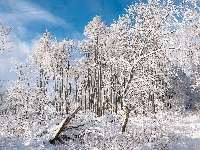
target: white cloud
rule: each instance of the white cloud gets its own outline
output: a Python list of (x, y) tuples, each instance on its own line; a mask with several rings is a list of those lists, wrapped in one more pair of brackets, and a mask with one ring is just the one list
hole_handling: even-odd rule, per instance
[(11, 54), (5, 51), (0, 53), (3, 57), (3, 62), (0, 63), (0, 69), (1, 74), (0, 75), (0, 79), (8, 79), (7, 75), (8, 76), (9, 76), (10, 68), (13, 67), (11, 63), (10, 62), (10, 58), (12, 57), (17, 60), (22, 61), (26, 61), (24, 60), (28, 59), (28, 54), (34, 50), (35, 50), (37, 45), (36, 46), (37, 40), (35, 39), (30, 42), (21, 41), (19, 38), (17, 38), (9, 45), (13, 47), (11, 50)]
[(17, 1), (15, 0), (9, 0), (7, 1), (0, 1), (0, 5), (4, 7), (3, 8), (8, 10), (10, 11), (2, 11), (0, 14), (0, 18), (4, 20), (8, 20), (6, 19), (12, 20), (25, 21), (27, 22), (33, 20), (37, 20), (46, 21), (57, 25), (64, 26), (68, 26), (68, 24), (62, 19), (46, 10), (40, 6), (34, 3), (32, 3), (22, 0)]
[[(4, 20), (3, 21), (4, 26), (8, 27), (12, 27), (12, 32), (20, 38), (24, 38), (28, 39), (28, 36), (34, 38), (32, 37), (38, 36), (33, 32), (32, 28), (37, 28), (39, 34), (43, 34), (41, 33), (44, 32), (47, 27), (49, 23), (54, 26), (65, 28), (70, 28), (70, 25), (67, 23), (62, 19), (41, 7), (38, 4), (29, 2), (24, 0), (17, 0), (19, 1), (14, 0), (0, 1), (0, 20)], [(38, 30), (42, 29), (41, 30), (41, 31)]]
[[(2, 57), (2, 62), (0, 62), (0, 78), (1, 80), (5, 80), (7, 81), (11, 79), (12, 80), (16, 80), (18, 77), (16, 73), (12, 72), (11, 71), (10, 73), (11, 67), (14, 67), (12, 63), (10, 63), (10, 59), (13, 58), (16, 60), (23, 62), (24, 61), (27, 59), (28, 59), (28, 54), (36, 49), (38, 39), (33, 39), (30, 41), (24, 41), (19, 38), (16, 34), (11, 34), (10, 37), (12, 41), (8, 46), (11, 47), (11, 53), (10, 53), (7, 51), (1, 51), (0, 54), (3, 58)], [(9, 86), (5, 81), (4, 86), (4, 88), (7, 88)]]

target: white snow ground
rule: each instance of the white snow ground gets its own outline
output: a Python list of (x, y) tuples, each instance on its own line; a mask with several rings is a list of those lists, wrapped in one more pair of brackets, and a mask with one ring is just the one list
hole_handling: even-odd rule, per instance
[[(192, 113), (182, 115), (162, 116), (156, 119), (131, 117), (128, 122), (126, 134), (120, 132), (123, 121), (124, 115), (111, 115), (111, 114), (100, 117), (96, 117), (95, 114), (91, 113), (86, 115), (81, 111), (76, 117), (70, 124), (77, 125), (86, 124), (77, 128), (68, 130), (63, 132), (62, 135), (66, 135), (72, 139), (64, 140), (63, 139), (63, 143), (58, 143), (55, 145), (50, 144), (48, 141), (55, 133), (59, 125), (55, 126), (63, 120), (59, 119), (53, 121), (51, 120), (47, 121), (46, 125), (42, 128), (42, 125), (34, 126), (27, 129), (26, 133), (29, 129), (31, 136), (25, 136), (15, 137), (10, 133), (10, 137), (5, 135), (9, 133), (6, 129), (6, 122), (3, 116), (1, 116), (1, 121), (4, 121), (1, 126), (0, 149), (3, 150), (10, 150), (14, 149), (19, 150), (40, 150), (73, 149), (111, 149), (115, 150), (122, 149), (145, 149), (143, 150), (152, 149), (158, 149), (165, 148), (163, 149), (184, 150), (200, 150), (200, 114), (196, 114)], [(79, 135), (79, 138), (74, 136), (75, 135)]]

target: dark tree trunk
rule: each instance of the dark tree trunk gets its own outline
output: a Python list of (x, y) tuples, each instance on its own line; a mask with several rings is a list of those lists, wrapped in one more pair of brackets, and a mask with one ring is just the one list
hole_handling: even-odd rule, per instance
[(125, 131), (128, 121), (130, 111), (126, 105), (125, 107), (124, 110), (125, 108), (126, 117), (124, 123), (122, 127), (122, 132), (126, 132)]
[(49, 140), (50, 143), (53, 144), (54, 144), (55, 140), (57, 140), (59, 135), (60, 135), (60, 134), (71, 120), (71, 119), (75, 117), (75, 116), (78, 112), (80, 109), (80, 105), (74, 112), (71, 116), (67, 117), (62, 125), (56, 134), (54, 138)]

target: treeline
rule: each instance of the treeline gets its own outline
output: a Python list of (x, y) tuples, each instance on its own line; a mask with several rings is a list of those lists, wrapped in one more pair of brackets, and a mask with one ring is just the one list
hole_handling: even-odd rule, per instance
[[(199, 108), (199, 59), (200, 55), (199, 50), (199, 27), (200, 29), (199, 18), (199, 6), (192, 1), (183, 3), (177, 7), (172, 3), (167, 3), (159, 1), (150, 1), (147, 3), (139, 3), (128, 7), (127, 12), (109, 26), (102, 22), (99, 16), (94, 17), (85, 28), (84, 34), (86, 38), (76, 43), (71, 39), (65, 39), (59, 42), (47, 31), (41, 36), (37, 44), (37, 49), (31, 54), (27, 62), (22, 63), (12, 60), (16, 67), (15, 70), (19, 75), (19, 79), (13, 82), (13, 86), (8, 90), (6, 103), (8, 107), (12, 108), (11, 112), (15, 114), (24, 110), (24, 113), (33, 112), (40, 114), (45, 112), (47, 108), (57, 114), (65, 114), (74, 109), (77, 105), (81, 105), (84, 111), (91, 110), (95, 112), (99, 116), (103, 115), (106, 110), (115, 113), (123, 109), (129, 112), (132, 110), (136, 115), (155, 115), (170, 110), (181, 112), (188, 108)], [(74, 55), (79, 50), (83, 55), (77, 59), (73, 59)]]

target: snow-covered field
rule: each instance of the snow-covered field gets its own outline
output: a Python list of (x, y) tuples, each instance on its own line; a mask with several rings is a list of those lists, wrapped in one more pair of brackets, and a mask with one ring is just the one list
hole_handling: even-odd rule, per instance
[(135, 117), (133, 116), (129, 118), (126, 132), (124, 133), (121, 132), (121, 127), (123, 123), (124, 119), (124, 115), (116, 115), (108, 114), (104, 116), (100, 117), (96, 117), (94, 113), (83, 114), (83, 112), (79, 112), (72, 120), (68, 126), (79, 126), (79, 127), (66, 130), (62, 132), (60, 136), (60, 140), (55, 143), (55, 145), (50, 144), (49, 141), (54, 136), (59, 125), (62, 121), (62, 118), (58, 119), (54, 119), (48, 120), (43, 124), (37, 125), (33, 123), (23, 121), (25, 125), (21, 124), (21, 135), (16, 136), (15, 132), (8, 131), (9, 127), (14, 127), (13, 124), (7, 124), (13, 119), (6, 119), (5, 121), (5, 116), (1, 116), (2, 123), (1, 128), (0, 149), (5, 150), (17, 149), (22, 150), (30, 150), (34, 149), (37, 150), (44, 149), (48, 150), (65, 149), (111, 149), (115, 150), (121, 149), (125, 150), (132, 149), (142, 149), (146, 150), (151, 149), (156, 149), (191, 150), (200, 150), (200, 114), (189, 113), (180, 115), (170, 115), (157, 117), (157, 119), (153, 119), (145, 117)]

